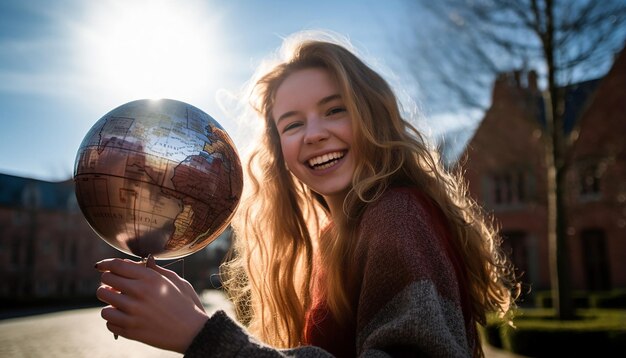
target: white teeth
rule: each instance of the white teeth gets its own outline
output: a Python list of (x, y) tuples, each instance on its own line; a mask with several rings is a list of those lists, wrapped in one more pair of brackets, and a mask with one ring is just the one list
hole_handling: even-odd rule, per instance
[(309, 166), (313, 167), (316, 169), (325, 169), (333, 165), (336, 160), (340, 159), (344, 156), (344, 152), (335, 152), (329, 153), (309, 159), (308, 162)]

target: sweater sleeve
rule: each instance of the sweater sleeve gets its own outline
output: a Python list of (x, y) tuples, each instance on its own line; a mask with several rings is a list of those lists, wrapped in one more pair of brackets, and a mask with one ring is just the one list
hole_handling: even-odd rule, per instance
[(192, 358), (219, 357), (257, 357), (261, 358), (288, 357), (331, 357), (331, 355), (318, 347), (308, 346), (291, 349), (279, 350), (263, 344), (258, 341), (248, 334), (244, 328), (230, 318), (222, 311), (216, 311), (207, 321), (202, 329), (192, 342), (185, 353), (185, 357)]
[(443, 220), (418, 195), (406, 190), (393, 190), (366, 211), (362, 219), (360, 235), (355, 254), (358, 269), (357, 276), (362, 278), (358, 301), (356, 346), (359, 355), (398, 355), (446, 357), (469, 357), (472, 351), (469, 347), (460, 300), (459, 286), (452, 263), (447, 254), (444, 246), (445, 234), (435, 229), (440, 223), (435, 220)]

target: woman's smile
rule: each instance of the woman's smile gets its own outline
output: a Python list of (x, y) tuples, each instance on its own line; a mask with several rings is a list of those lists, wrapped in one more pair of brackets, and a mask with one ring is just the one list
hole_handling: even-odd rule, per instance
[(333, 167), (338, 164), (345, 155), (346, 151), (336, 151), (315, 157), (308, 160), (308, 164), (312, 169), (317, 171)]

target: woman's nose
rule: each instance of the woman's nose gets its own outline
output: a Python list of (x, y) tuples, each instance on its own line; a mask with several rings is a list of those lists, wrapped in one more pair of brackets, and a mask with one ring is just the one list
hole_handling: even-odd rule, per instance
[(330, 134), (324, 123), (323, 119), (318, 117), (308, 118), (307, 122), (304, 140), (305, 143), (309, 144), (313, 144), (328, 138)]

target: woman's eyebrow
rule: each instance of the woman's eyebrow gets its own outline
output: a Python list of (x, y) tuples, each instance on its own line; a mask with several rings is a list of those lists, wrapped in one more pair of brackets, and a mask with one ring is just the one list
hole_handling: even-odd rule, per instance
[(318, 105), (322, 105), (337, 99), (341, 99), (341, 95), (339, 94), (334, 94), (323, 98), (319, 101), (318, 100)]
[(277, 124), (281, 121), (289, 117), (297, 114), (297, 111), (288, 111), (283, 114), (276, 120), (276, 124)]

